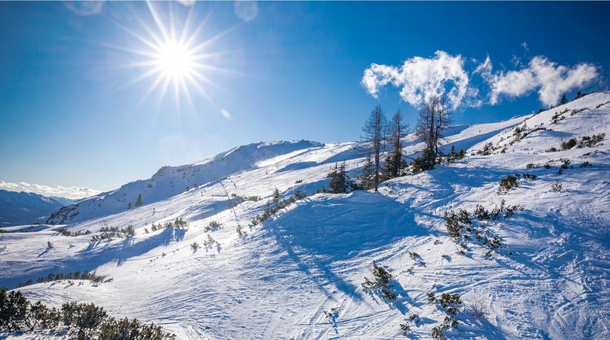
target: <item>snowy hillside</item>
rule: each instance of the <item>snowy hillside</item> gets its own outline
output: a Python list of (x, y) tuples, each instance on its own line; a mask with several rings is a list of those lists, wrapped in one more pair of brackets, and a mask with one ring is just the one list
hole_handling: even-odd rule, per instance
[(295, 141), (293, 142), (257, 143), (238, 147), (200, 162), (188, 165), (173, 167), (167, 166), (160, 169), (149, 179), (129, 183), (114, 191), (106, 192), (87, 198), (68, 206), (50, 217), (48, 223), (58, 224), (76, 222), (117, 213), (127, 210), (130, 202), (133, 206), (141, 193), (144, 203), (162, 201), (195, 187), (215, 181), (248, 169), (256, 168), (258, 162), (279, 155), (301, 150), (322, 147), (320, 143), (305, 141)]
[[(327, 184), (327, 174), (334, 163), (346, 160), (348, 169), (354, 176), (363, 161), (354, 154), (355, 143), (321, 144), (303, 141), (247, 145), (190, 166), (163, 168), (149, 180), (130, 183), (117, 190), (80, 202), (49, 220), (56, 223), (69, 221), (68, 230), (78, 236), (65, 236), (56, 231), (62, 225), (44, 225), (30, 232), (0, 233), (0, 286), (13, 287), (53, 272), (93, 271), (114, 281), (100, 284), (70, 284), (68, 280), (32, 284), (18, 289), (30, 299), (57, 307), (66, 301), (94, 302), (113, 315), (159, 324), (182, 339), (402, 339), (401, 324), (410, 327), (405, 338), (428, 339), (442, 331), (447, 338), (482, 339), (610, 339), (610, 199), (610, 93), (594, 93), (556, 108), (498, 123), (452, 127), (445, 147), (465, 148), (467, 158), (437, 165), (436, 169), (383, 182), (378, 192), (358, 191), (348, 194), (311, 194)], [(379, 291), (364, 291), (362, 284), (371, 274), (373, 260), (389, 269), (396, 301), (383, 298)], [(258, 215), (262, 214), (276, 187), (286, 200), (299, 189), (309, 196), (279, 210), (261, 225), (247, 226)], [(92, 241), (99, 229), (132, 225), (136, 236)], [(450, 235), (444, 215), (466, 209), (470, 216), (448, 220), (460, 226), (459, 243)], [(439, 304), (442, 294), (459, 294), (462, 304)], [(0, 337), (51, 339), (53, 335), (4, 334)], [(179, 218), (188, 223), (187, 229), (161, 227)], [(408, 135), (406, 152), (412, 154), (421, 148)], [(145, 205), (126, 210), (127, 202), (134, 202), (141, 192)], [(512, 184), (501, 189), (500, 180)], [(222, 227), (210, 230), (215, 221)], [(449, 325), (457, 319), (457, 329)], [(246, 234), (235, 232), (241, 226)], [(228, 209), (228, 198), (235, 208)]]
[(51, 198), (32, 193), (7, 191), (5, 190), (0, 190), (0, 226), (11, 226), (20, 225), (37, 222), (45, 222), (49, 216), (63, 206), (63, 204)]

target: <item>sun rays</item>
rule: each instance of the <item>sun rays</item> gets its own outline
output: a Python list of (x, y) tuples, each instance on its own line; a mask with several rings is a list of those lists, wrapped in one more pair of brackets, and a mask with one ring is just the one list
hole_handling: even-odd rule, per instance
[(180, 98), (185, 97), (194, 112), (195, 108), (191, 91), (195, 90), (195, 95), (200, 95), (215, 107), (217, 107), (209, 93), (210, 87), (219, 88), (206, 74), (210, 72), (216, 72), (225, 73), (230, 72), (205, 61), (220, 56), (225, 52), (214, 52), (206, 53), (206, 49), (211, 44), (232, 30), (235, 26), (224, 31), (202, 42), (197, 41), (210, 17), (209, 13), (192, 32), (194, 7), (190, 7), (187, 17), (180, 29), (176, 29), (177, 20), (174, 15), (172, 5), (170, 3), (167, 18), (168, 24), (164, 23), (152, 2), (147, 1), (148, 8), (155, 24), (152, 28), (139, 17), (137, 20), (145, 34), (140, 34), (131, 28), (123, 27), (128, 33), (142, 43), (144, 47), (139, 49), (130, 48), (122, 46), (107, 44), (107, 46), (137, 55), (142, 60), (119, 67), (143, 69), (141, 74), (121, 87), (123, 89), (145, 80), (152, 80), (151, 84), (140, 101), (142, 105), (154, 92), (157, 99), (157, 110), (161, 105), (169, 91), (174, 93), (177, 113), (180, 111)]

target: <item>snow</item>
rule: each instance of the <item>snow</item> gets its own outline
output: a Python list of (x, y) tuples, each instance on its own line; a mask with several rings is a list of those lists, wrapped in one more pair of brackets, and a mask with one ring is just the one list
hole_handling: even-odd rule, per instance
[[(115, 191), (78, 202), (78, 215), (69, 221), (68, 230), (95, 232), (104, 225), (122, 227), (133, 225), (137, 233), (135, 237), (90, 243), (91, 235), (68, 237), (55, 232), (60, 226), (43, 225), (30, 232), (0, 233), (0, 286), (10, 287), (52, 272), (94, 271), (114, 281), (97, 285), (86, 282), (70, 286), (66, 281), (36, 284), (18, 289), (31, 300), (58, 306), (67, 301), (94, 302), (116, 317), (129, 317), (161, 325), (182, 339), (403, 339), (399, 325), (412, 314), (418, 314), (421, 322), (412, 325), (408, 338), (431, 339), (432, 328), (442, 324), (446, 313), (437, 305), (428, 302), (426, 293), (460, 293), (464, 302), (456, 316), (460, 323), (457, 329), (444, 330), (448, 338), (483, 339), (601, 339), (610, 338), (607, 325), (610, 320), (610, 150), (607, 137), (600, 145), (557, 152), (544, 152), (553, 146), (559, 149), (562, 141), (602, 133), (610, 134), (610, 93), (594, 93), (557, 108), (496, 123), (454, 127), (448, 131), (446, 148), (466, 149), (466, 159), (440, 165), (435, 170), (384, 181), (378, 192), (362, 191), (342, 195), (316, 194), (282, 209), (261, 226), (246, 227), (261, 212), (276, 186), (286, 198), (299, 188), (309, 195), (327, 183), (326, 175), (335, 162), (345, 161), (351, 174), (355, 174), (362, 161), (354, 152), (355, 143), (323, 144), (305, 141), (249, 144), (195, 164), (168, 168), (145, 181), (132, 182)], [(445, 211), (463, 209), (473, 211), (478, 203), (490, 210), (504, 199), (506, 204), (522, 206), (512, 218), (486, 223), (508, 246), (485, 259), (487, 248), (471, 240), (464, 255), (457, 254), (458, 247), (448, 236), (443, 217)], [(375, 293), (365, 293), (360, 284), (369, 276), (373, 259), (392, 270), (397, 301), (386, 301)], [(497, 194), (500, 178), (526, 172), (539, 176), (536, 180), (524, 181), (504, 195)], [(188, 230), (152, 230), (149, 225), (173, 221), (179, 216), (189, 223)], [(262, 197), (259, 201), (246, 201), (229, 211), (224, 189), (231, 195)], [(479, 299), (489, 310), (484, 318), (472, 317), (473, 303)], [(194, 250), (189, 246), (195, 241), (202, 245), (209, 235), (221, 244)], [(513, 129), (527, 125), (526, 132), (545, 126), (521, 139), (515, 137)], [(140, 191), (146, 204), (126, 211), (127, 202), (134, 202)], [(223, 228), (205, 233), (203, 228), (211, 221), (223, 223)], [(27, 333), (19, 335), (0, 334), (9, 338), (53, 338)], [(420, 148), (409, 135), (406, 150), (412, 155)], [(560, 158), (571, 160), (572, 167), (559, 174)], [(552, 117), (568, 108), (566, 118), (551, 125)], [(490, 155), (477, 154), (490, 142), (496, 150)], [(558, 179), (564, 186), (560, 193), (550, 188)], [(408, 254), (415, 251), (425, 264), (420, 265)], [(236, 234), (237, 225), (245, 226), (246, 236)], [(323, 313), (337, 307), (333, 319)]]

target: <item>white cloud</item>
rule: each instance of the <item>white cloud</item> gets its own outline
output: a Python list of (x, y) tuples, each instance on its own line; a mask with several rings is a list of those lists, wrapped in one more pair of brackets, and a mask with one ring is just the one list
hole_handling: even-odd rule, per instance
[(223, 116), (229, 120), (233, 119), (232, 118), (228, 111), (227, 111), (224, 109), (222, 109), (221, 112)]
[[(477, 96), (478, 90), (469, 86), (469, 80), (467, 72), (463, 70), (464, 60), (461, 55), (452, 56), (443, 51), (437, 51), (434, 57), (430, 58), (414, 57), (405, 61), (403, 65), (399, 67), (375, 64), (371, 64), (365, 71), (361, 83), (368, 93), (376, 98), (380, 88), (390, 83), (398, 88), (402, 87), (400, 94), (401, 98), (413, 106), (417, 107), (434, 96), (443, 95), (449, 86), (450, 90), (446, 93), (454, 109), (458, 107), (471, 98)], [(466, 103), (467, 107), (474, 104)]]
[(520, 45), (527, 51), (529, 51), (529, 50), (528, 46), (526, 42), (524, 42)]
[(593, 64), (581, 63), (570, 69), (570, 68), (551, 62), (544, 56), (537, 56), (530, 61), (527, 67), (517, 71), (500, 72), (493, 74), (491, 62), (488, 57), (485, 62), (478, 67), (473, 73), (479, 72), (491, 88), (490, 99), (490, 104), (494, 105), (499, 102), (499, 97), (504, 94), (510, 97), (518, 97), (526, 94), (538, 88), (539, 100), (546, 105), (552, 105), (557, 103), (562, 95), (572, 89), (582, 86), (598, 76), (597, 68)]
[(72, 199), (80, 199), (101, 193), (101, 192), (93, 189), (82, 187), (67, 187), (58, 186), (54, 188), (47, 186), (22, 182), (18, 183), (8, 183), (0, 180), (0, 188), (9, 191), (21, 191), (34, 193), (49, 197), (52, 196), (57, 196)]

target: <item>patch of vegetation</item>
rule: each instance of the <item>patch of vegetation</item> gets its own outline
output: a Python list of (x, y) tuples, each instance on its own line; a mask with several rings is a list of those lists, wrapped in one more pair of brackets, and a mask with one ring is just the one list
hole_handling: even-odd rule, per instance
[(130, 320), (126, 318), (118, 321), (108, 315), (104, 309), (93, 304), (88, 304), (73, 302), (65, 302), (60, 309), (47, 307), (40, 302), (33, 304), (19, 291), (9, 291), (4, 287), (0, 292), (0, 331), (15, 333), (30, 331), (41, 331), (47, 329), (55, 329), (61, 325), (66, 329), (68, 338), (72, 339), (103, 340), (171, 340), (175, 339), (175, 335), (162, 332), (162, 327), (152, 324), (148, 325), (141, 323), (135, 319)]
[(270, 201), (267, 201), (263, 214), (264, 215), (257, 215), (248, 226), (251, 228), (262, 223), (281, 209), (287, 207), (292, 204), (299, 200), (303, 199), (307, 197), (307, 195), (299, 189), (297, 189), (293, 196), (288, 199), (281, 201), (279, 197), (275, 197), (275, 194), (273, 200), (274, 204), (272, 205)]
[(190, 245), (193, 250), (196, 250), (201, 246), (195, 241)]
[(181, 218), (176, 218), (176, 220), (172, 223), (173, 222), (168, 222), (164, 224), (158, 223), (160, 224), (155, 225), (153, 222), (151, 225), (151, 231), (155, 231), (168, 228), (181, 229), (187, 230), (188, 228), (188, 223), (182, 220), (184, 219)]
[[(105, 280), (105, 276), (96, 276), (95, 272), (91, 273), (86, 270), (82, 273), (82, 275), (80, 271), (72, 272), (65, 274), (57, 272), (58, 273), (51, 273), (46, 276), (40, 277), (36, 280), (38, 284), (39, 283), (51, 282), (55, 281), (68, 280), (88, 280), (94, 283), (104, 283), (111, 282), (112, 278)], [(28, 286), (34, 284), (34, 283), (31, 279), (26, 282), (18, 284), (17, 288)]]
[(204, 246), (207, 247), (215, 245), (218, 247), (220, 247), (221, 246), (219, 242), (214, 239), (208, 234), (208, 238), (205, 242), (204, 240)]
[[(569, 150), (575, 147), (578, 148), (592, 147), (597, 145), (605, 139), (605, 133), (602, 133), (598, 135), (588, 136), (584, 136), (579, 139), (572, 138), (568, 141), (561, 144), (561, 150)], [(558, 150), (553, 147), (552, 149)]]
[(87, 230), (85, 231), (71, 232), (65, 228), (60, 228), (56, 231), (65, 236), (70, 236), (74, 237), (76, 236), (87, 235), (91, 234), (91, 231)]
[(364, 291), (380, 290), (383, 298), (390, 300), (395, 300), (396, 296), (393, 291), (392, 293), (393, 287), (390, 283), (393, 277), (389, 271), (385, 268), (383, 266), (377, 265), (376, 261), (373, 261), (373, 267), (372, 271), (373, 277), (372, 279), (365, 277), (365, 282), (362, 284)]
[(129, 225), (125, 228), (111, 227), (103, 227), (97, 231), (102, 234), (93, 236), (90, 242), (92, 243), (104, 240), (111, 240), (115, 238), (125, 238), (135, 236), (135, 231), (133, 226)]
[[(491, 212), (478, 204), (473, 214), (465, 210), (459, 210), (456, 214), (453, 210), (445, 212), (445, 224), (449, 234), (455, 243), (466, 249), (467, 245), (464, 243), (459, 244), (463, 240), (476, 240), (491, 251), (506, 247), (506, 244), (500, 240), (499, 236), (495, 235), (489, 226), (480, 222), (485, 221), (490, 222), (499, 220), (502, 216), (505, 219), (512, 217), (519, 208), (519, 205), (506, 205), (504, 198), (498, 207), (497, 204)], [(475, 223), (471, 218), (477, 218), (479, 221)], [(459, 250), (458, 253), (465, 255), (463, 251)]]
[(559, 180), (555, 180), (557, 181), (551, 185), (552, 190), (556, 192), (561, 192), (563, 187), (562, 188), (562, 184)]
[(558, 148), (552, 147), (544, 151), (547, 152), (557, 152), (560, 150), (556, 149)]
[(207, 226), (204, 227), (204, 231), (207, 232), (209, 232), (218, 229), (222, 227), (222, 223), (221, 223), (214, 221), (210, 221)]
[(326, 318), (333, 319), (336, 315), (335, 311), (338, 309), (335, 307), (334, 307), (329, 310), (331, 311), (323, 311), (323, 312)]
[(435, 304), (440, 305), (444, 311), (448, 314), (445, 318), (443, 324), (437, 326), (433, 328), (432, 333), (432, 339), (446, 339), (444, 332), (446, 329), (453, 328), (457, 328), (460, 322), (454, 317), (457, 313), (457, 309), (462, 303), (459, 293), (452, 294), (444, 293), (438, 299), (432, 291), (426, 295), (428, 295), (428, 301)]
[(500, 194), (504, 194), (508, 193), (511, 189), (519, 186), (519, 182), (523, 179), (524, 180), (533, 180), (537, 179), (537, 176), (532, 174), (526, 173), (521, 173), (523, 174), (516, 173), (515, 176), (510, 175), (510, 174), (503, 178), (501, 180), (499, 183), (500, 187), (497, 193)]
[(490, 141), (489, 143), (485, 144), (483, 148), (477, 151), (477, 155), (489, 155), (493, 154), (494, 151), (500, 148), (499, 146), (495, 147)]

